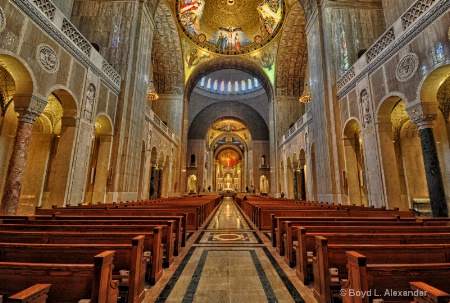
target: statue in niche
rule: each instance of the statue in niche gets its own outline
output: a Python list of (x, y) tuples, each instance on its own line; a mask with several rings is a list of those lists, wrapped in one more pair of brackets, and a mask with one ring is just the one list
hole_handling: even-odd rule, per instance
[(370, 111), (370, 102), (369, 95), (367, 89), (363, 89), (360, 94), (360, 109), (361, 113), (362, 125), (363, 127), (367, 127), (372, 121), (372, 119)]
[(88, 86), (86, 93), (85, 108), (84, 114), (84, 118), (90, 121), (92, 120), (92, 113), (94, 105), (95, 97), (96, 90), (94, 84), (90, 83)]

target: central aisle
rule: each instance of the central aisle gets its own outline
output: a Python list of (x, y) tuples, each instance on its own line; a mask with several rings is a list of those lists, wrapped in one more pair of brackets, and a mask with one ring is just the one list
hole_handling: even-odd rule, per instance
[(183, 252), (169, 269), (165, 270), (163, 277), (157, 284), (147, 290), (145, 302), (176, 302), (213, 303), (225, 302), (229, 303), (242, 302), (250, 303), (269, 302), (315, 302), (311, 290), (306, 287), (296, 278), (294, 269), (289, 268), (279, 256), (272, 249), (268, 236), (262, 233), (256, 232), (243, 216), (231, 198), (225, 198), (203, 230), (193, 234)]

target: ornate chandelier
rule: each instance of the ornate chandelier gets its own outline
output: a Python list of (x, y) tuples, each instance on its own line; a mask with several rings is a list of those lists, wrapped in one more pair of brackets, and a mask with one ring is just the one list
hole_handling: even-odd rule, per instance
[(156, 91), (153, 84), (153, 80), (150, 80), (149, 84), (147, 88), (147, 91), (146, 96), (147, 100), (151, 101), (159, 99), (159, 96)]
[(303, 92), (299, 99), (300, 102), (303, 103), (307, 103), (311, 102), (311, 93), (308, 87), (307, 83), (305, 83), (304, 91)]

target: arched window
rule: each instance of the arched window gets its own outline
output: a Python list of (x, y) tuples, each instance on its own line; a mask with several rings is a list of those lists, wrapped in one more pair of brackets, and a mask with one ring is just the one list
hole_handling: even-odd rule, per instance
[(243, 79), (241, 82), (241, 87), (242, 91), (245, 91), (246, 89), (246, 83)]
[(216, 91), (218, 88), (218, 80), (215, 80), (214, 83), (214, 90)]
[(235, 85), (234, 90), (236, 93), (239, 92), (239, 85), (238, 81), (235, 81)]
[(230, 93), (232, 90), (232, 86), (231, 81), (228, 81), (228, 92)]
[(211, 78), (209, 78), (207, 82), (207, 89), (211, 89)]
[(225, 83), (222, 79), (221, 84), (220, 90), (223, 92), (225, 91)]
[(254, 78), (254, 86), (255, 88), (259, 87), (259, 82), (257, 78)]
[(253, 87), (251, 79), (248, 79), (248, 88), (250, 91)]
[(201, 85), (200, 83), (201, 87), (204, 87), (205, 83), (205, 78), (204, 76), (201, 80)]

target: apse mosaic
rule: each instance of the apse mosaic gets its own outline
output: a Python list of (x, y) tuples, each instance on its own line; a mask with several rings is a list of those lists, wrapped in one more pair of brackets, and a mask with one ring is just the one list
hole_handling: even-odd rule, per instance
[(235, 152), (232, 150), (226, 150), (221, 153), (218, 158), (219, 162), (224, 168), (229, 167), (234, 168), (235, 165), (239, 163), (239, 155)]
[[(185, 34), (197, 45), (206, 50), (220, 54), (244, 54), (258, 49), (265, 45), (273, 39), (281, 27), (284, 19), (285, 13), (284, 0), (177, 0), (177, 11), (178, 21)], [(193, 59), (191, 65), (195, 64)], [(191, 57), (195, 58), (196, 53)]]

